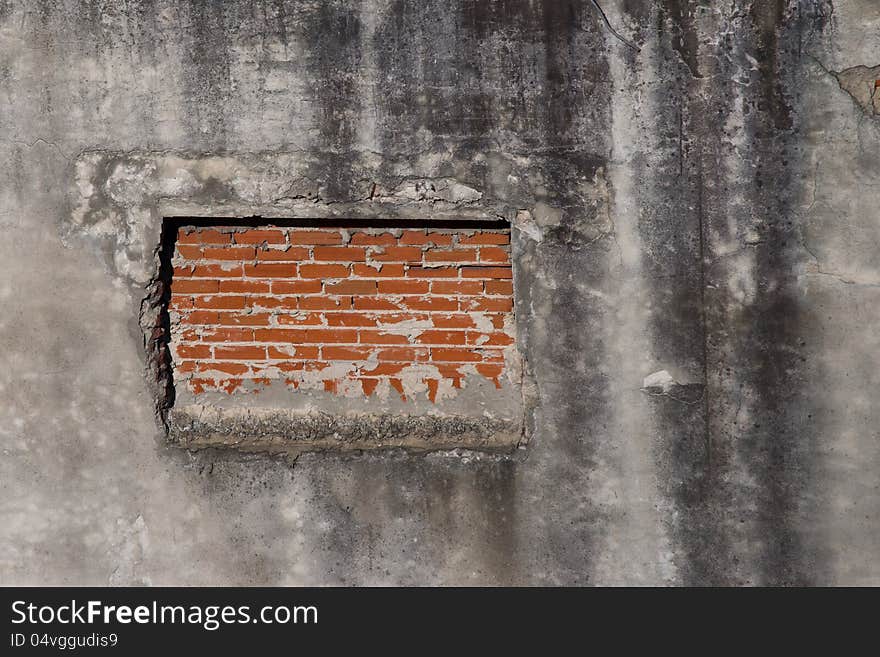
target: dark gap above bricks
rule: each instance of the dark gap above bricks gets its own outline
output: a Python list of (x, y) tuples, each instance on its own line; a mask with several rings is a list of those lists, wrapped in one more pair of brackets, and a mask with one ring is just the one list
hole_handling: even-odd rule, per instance
[(291, 228), (376, 228), (457, 229), (465, 230), (470, 229), (504, 230), (510, 228), (510, 222), (504, 219), (490, 220), (464, 219), (460, 220), (450, 219), (437, 220), (433, 219), (393, 219), (327, 218), (316, 219), (298, 218), (278, 218), (254, 216), (241, 218), (170, 216), (163, 219), (163, 228), (176, 229), (184, 226), (203, 227), (242, 227), (257, 228), (268, 227)]

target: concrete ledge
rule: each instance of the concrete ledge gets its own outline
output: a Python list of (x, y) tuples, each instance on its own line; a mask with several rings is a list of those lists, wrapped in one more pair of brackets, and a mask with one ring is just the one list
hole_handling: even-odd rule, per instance
[(294, 455), (309, 451), (353, 451), (396, 448), (429, 451), (461, 448), (503, 452), (513, 450), (522, 440), (522, 426), (520, 422), (488, 417), (388, 414), (331, 414), (319, 412), (305, 413), (274, 409), (219, 409), (210, 406), (190, 405), (170, 410), (168, 417), (169, 438), (176, 444), (187, 449), (215, 447), (235, 448), (244, 451)]

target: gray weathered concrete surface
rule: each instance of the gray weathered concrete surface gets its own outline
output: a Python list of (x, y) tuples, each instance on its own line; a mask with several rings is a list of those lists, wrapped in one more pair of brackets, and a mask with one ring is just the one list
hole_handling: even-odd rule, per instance
[[(587, 0), (345, 0), (318, 2), (0, 2), (0, 209), (3, 313), (0, 317), (0, 584), (585, 584), (880, 584), (880, 410), (877, 406), (880, 308), (880, 121), (844, 72), (880, 66), (880, 6), (872, 0), (764, 0), (720, 2), (603, 0), (604, 12), (638, 52), (613, 37)], [(133, 224), (109, 216), (96, 230), (76, 229), (77, 163), (97, 153), (118, 158), (160, 153), (203, 160), (208, 184), (211, 158), (288, 158), (299, 173), (288, 196), (332, 206), (363, 202), (365, 183), (394, 184), (409, 178), (457, 180), (515, 217), (519, 338), (535, 385), (528, 446), (509, 458), (476, 453), (305, 455), (293, 465), (259, 456), (185, 451), (166, 445), (156, 422), (137, 310), (144, 294), (136, 272), (149, 265), (148, 216)], [(191, 199), (195, 209), (220, 213), (230, 189), (216, 178)]]

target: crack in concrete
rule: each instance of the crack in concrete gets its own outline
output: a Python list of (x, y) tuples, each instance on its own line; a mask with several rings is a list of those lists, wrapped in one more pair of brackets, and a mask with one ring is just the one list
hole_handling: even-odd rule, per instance
[(603, 9), (596, 0), (591, 0), (591, 4), (595, 7), (606, 27), (615, 38), (630, 48), (637, 52), (641, 49), (636, 45), (622, 36), (612, 25)]
[(804, 239), (800, 241), (801, 246), (809, 255), (813, 260), (816, 271), (805, 272), (807, 276), (823, 276), (830, 277), (843, 284), (860, 287), (871, 288), (880, 287), (880, 282), (870, 282), (862, 281), (849, 277), (837, 272), (824, 270), (822, 267), (821, 262), (818, 256), (806, 242)]
[(28, 143), (26, 140), (18, 139), (6, 139), (7, 143), (23, 146), (30, 149), (40, 143), (54, 148), (66, 161), (70, 162), (73, 158), (73, 156), (67, 155), (58, 144), (50, 140), (40, 137), (39, 137)]

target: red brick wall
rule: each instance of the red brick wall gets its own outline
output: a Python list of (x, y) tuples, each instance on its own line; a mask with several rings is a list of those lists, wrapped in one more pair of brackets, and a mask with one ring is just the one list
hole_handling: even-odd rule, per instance
[(177, 382), (184, 380), (194, 394), (217, 388), (228, 393), (252, 391), (279, 381), (293, 389), (315, 388), (346, 395), (398, 394), (403, 399), (421, 394), (433, 401), (464, 386), (469, 376), (478, 376), (504, 386), (505, 354), (514, 342), (509, 230), (242, 228), (207, 228), (181, 228), (177, 237), (169, 309), (172, 326), (171, 348)]

